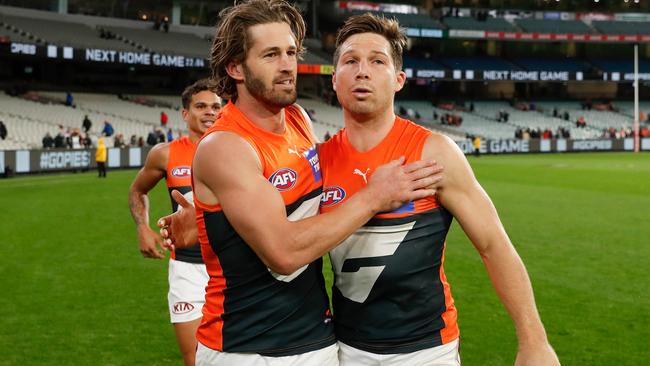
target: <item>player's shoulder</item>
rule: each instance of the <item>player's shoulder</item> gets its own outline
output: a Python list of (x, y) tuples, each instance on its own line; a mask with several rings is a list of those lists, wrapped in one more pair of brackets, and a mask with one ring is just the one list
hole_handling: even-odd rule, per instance
[(161, 165), (166, 166), (168, 159), (169, 161), (170, 142), (165, 142), (163, 143), (159, 143), (153, 146), (147, 155), (147, 161), (155, 165)]
[(423, 152), (423, 156), (430, 156), (445, 157), (456, 156), (460, 151), (458, 145), (449, 137), (443, 134), (431, 130), (427, 138), (425, 144)]
[(204, 155), (208, 156), (212, 159), (226, 159), (231, 160), (236, 156), (241, 159), (241, 154), (256, 153), (250, 138), (239, 132), (226, 130), (224, 131), (214, 131), (211, 133), (204, 136), (197, 145), (196, 154), (200, 156)]

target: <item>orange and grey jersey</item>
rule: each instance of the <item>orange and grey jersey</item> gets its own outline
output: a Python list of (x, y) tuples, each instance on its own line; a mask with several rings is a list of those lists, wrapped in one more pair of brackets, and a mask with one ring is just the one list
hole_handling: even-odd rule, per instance
[[(457, 314), (443, 268), (446, 235), (453, 217), (440, 205), (435, 196), (408, 203), (392, 212), (378, 214), (341, 244), (329, 253), (335, 275), (333, 291), (333, 310), (336, 335), (339, 340), (351, 346), (370, 352), (384, 354), (407, 353), (444, 344), (458, 338)], [(379, 166), (402, 156), (406, 157), (407, 163), (419, 160), (426, 140), (431, 132), (407, 120), (396, 118), (391, 131), (375, 148), (363, 153), (357, 151), (349, 142), (345, 129), (321, 146), (320, 153), (324, 184), (321, 206), (321, 213), (332, 210), (365, 186), (368, 179)]]
[[(166, 170), (166, 182), (171, 202), (173, 213), (177, 210), (178, 205), (171, 196), (172, 190), (177, 190), (188, 198), (192, 197), (191, 176), (191, 166), (196, 147), (187, 136), (169, 143), (169, 155)], [(184, 262), (195, 263), (203, 263), (200, 247), (198, 243), (194, 246), (183, 249), (177, 249), (171, 253), (171, 258)]]
[[(322, 259), (306, 265), (290, 275), (279, 275), (269, 269), (230, 224), (220, 205), (207, 205), (195, 197), (199, 241), (210, 278), (206, 291), (206, 302), (203, 308), (203, 318), (197, 333), (197, 339), (208, 348), (224, 352), (256, 353), (268, 356), (283, 356), (300, 354), (327, 347), (335, 342), (328, 299), (322, 273)], [(289, 220), (297, 220), (318, 214), (322, 184), (320, 168), (310, 124), (301, 108), (293, 105), (284, 109), (286, 129), (283, 134), (275, 134), (257, 127), (233, 103), (228, 103), (223, 109), (219, 118), (203, 137), (218, 131), (226, 131), (238, 134), (253, 147), (261, 162), (264, 176), (277, 190), (283, 198)]]

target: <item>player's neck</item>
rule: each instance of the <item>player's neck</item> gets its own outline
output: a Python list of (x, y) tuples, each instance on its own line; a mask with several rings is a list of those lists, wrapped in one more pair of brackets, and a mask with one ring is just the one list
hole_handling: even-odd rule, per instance
[(344, 109), (344, 116), (346, 131), (349, 143), (359, 152), (365, 152), (370, 150), (382, 142), (389, 133), (394, 125), (395, 117), (392, 109), (391, 109), (374, 116), (364, 115), (357, 115)]
[(190, 130), (188, 137), (192, 144), (196, 145), (198, 143), (202, 136), (203, 135)]
[(248, 93), (246, 92), (240, 92), (236, 101), (234, 104), (250, 121), (259, 127), (273, 133), (280, 134), (285, 133), (284, 113), (284, 109), (269, 105), (261, 102)]

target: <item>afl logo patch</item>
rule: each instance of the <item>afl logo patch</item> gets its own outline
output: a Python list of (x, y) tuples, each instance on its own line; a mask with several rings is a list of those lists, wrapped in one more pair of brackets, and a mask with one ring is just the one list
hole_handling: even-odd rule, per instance
[(280, 191), (285, 191), (290, 189), (294, 186), (296, 182), (298, 177), (297, 173), (293, 170), (288, 168), (282, 168), (273, 173), (269, 178), (269, 182)]
[(180, 166), (172, 169), (171, 175), (178, 178), (189, 178), (191, 175), (191, 167), (187, 166)]
[(346, 195), (345, 191), (341, 188), (337, 186), (330, 186), (324, 188), (322, 193), (321, 200), (321, 206), (326, 207), (334, 205), (340, 202), (344, 199)]
[(172, 310), (174, 314), (182, 314), (187, 313), (193, 310), (194, 310), (194, 306), (192, 304), (185, 302), (178, 302), (173, 304), (173, 308)]

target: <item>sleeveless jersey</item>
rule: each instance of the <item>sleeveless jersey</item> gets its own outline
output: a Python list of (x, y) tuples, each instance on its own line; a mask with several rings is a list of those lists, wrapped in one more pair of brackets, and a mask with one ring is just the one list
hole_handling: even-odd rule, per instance
[[(272, 272), (233, 228), (219, 205), (206, 205), (195, 198), (199, 241), (210, 278), (206, 291), (206, 302), (203, 308), (203, 318), (197, 333), (197, 339), (208, 348), (224, 352), (256, 353), (268, 356), (283, 356), (299, 354), (327, 347), (335, 342), (328, 297), (325, 289), (321, 259), (307, 265), (290, 275), (284, 276)], [(317, 214), (322, 190), (320, 167), (310, 126), (301, 109), (296, 106), (285, 107), (284, 111), (286, 130), (284, 134), (274, 134), (253, 124), (232, 102), (222, 109), (220, 117), (204, 136), (217, 131), (233, 132), (245, 139), (255, 150), (262, 164), (263, 174), (282, 196), (289, 220), (297, 220)]]
[[(452, 217), (438, 202), (435, 196), (409, 203), (392, 212), (378, 214), (341, 244), (329, 252), (335, 276), (335, 284), (332, 290), (335, 330), (338, 339), (351, 346), (370, 352), (384, 354), (413, 352), (447, 343), (458, 338), (457, 315), (443, 268), (445, 241)], [(368, 179), (380, 165), (405, 155), (407, 163), (420, 160), (425, 141), (431, 132), (409, 121), (397, 117), (390, 132), (376, 147), (365, 153), (357, 152), (349, 142), (345, 129), (321, 146), (320, 151), (324, 185), (320, 212), (330, 211), (364, 187)]]
[[(192, 197), (191, 176), (191, 166), (196, 147), (187, 136), (169, 143), (169, 155), (166, 170), (166, 182), (171, 202), (173, 213), (177, 210), (178, 205), (171, 196), (172, 190), (177, 190), (188, 198)], [(180, 261), (192, 263), (203, 263), (200, 247), (198, 243), (196, 245), (188, 248), (181, 249), (177, 249), (171, 253), (171, 258)]]

